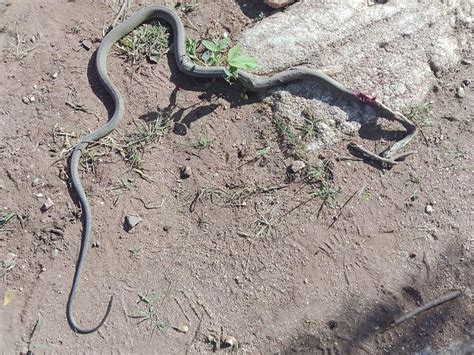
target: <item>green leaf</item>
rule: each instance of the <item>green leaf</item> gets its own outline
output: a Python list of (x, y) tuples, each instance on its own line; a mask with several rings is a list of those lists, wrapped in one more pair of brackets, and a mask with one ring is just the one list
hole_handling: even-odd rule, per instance
[(230, 39), (229, 37), (225, 37), (221, 39), (220, 39), (217, 44), (218, 45), (219, 51), (221, 51), (226, 48), (230, 43)]
[(207, 40), (203, 40), (202, 43), (204, 47), (213, 52), (219, 52), (219, 48), (217, 44), (211, 41)]
[(255, 59), (245, 55), (239, 55), (230, 60), (229, 59), (229, 64), (231, 67), (235, 67), (241, 69), (251, 69), (255, 68), (257, 64)]
[(237, 44), (237, 45), (231, 48), (228, 53), (227, 58), (227, 59), (229, 63), (237, 57), (240, 53), (240, 48), (241, 48), (240, 44)]

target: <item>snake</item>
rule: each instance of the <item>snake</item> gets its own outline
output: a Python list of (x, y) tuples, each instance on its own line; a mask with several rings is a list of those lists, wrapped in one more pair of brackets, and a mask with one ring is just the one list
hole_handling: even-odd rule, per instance
[[(95, 66), (100, 81), (112, 98), (114, 103), (114, 110), (112, 115), (106, 123), (81, 139), (73, 148), (69, 161), (69, 177), (70, 185), (79, 203), (82, 213), (82, 226), (81, 243), (73, 280), (66, 308), (66, 314), (69, 325), (74, 332), (81, 334), (93, 333), (103, 325), (110, 313), (112, 307), (113, 295), (111, 297), (104, 315), (97, 326), (88, 329), (80, 327), (73, 316), (73, 306), (80, 281), (88, 249), (92, 225), (92, 215), (90, 206), (79, 176), (79, 165), (82, 152), (91, 144), (100, 140), (112, 132), (119, 124), (124, 114), (125, 107), (124, 100), (118, 89), (109, 76), (107, 70), (107, 56), (114, 45), (125, 36), (144, 23), (154, 20), (162, 21), (170, 26), (173, 36), (172, 42), (174, 58), (179, 71), (192, 77), (201, 78), (224, 78), (226, 71), (225, 66), (204, 66), (194, 63), (186, 53), (186, 33), (180, 17), (171, 9), (164, 6), (148, 6), (137, 11), (105, 35), (96, 52)], [(246, 90), (253, 92), (258, 92), (299, 80), (314, 81), (330, 90), (335, 94), (354, 102), (372, 107), (377, 116), (400, 122), (407, 129), (408, 133), (404, 138), (379, 155), (371, 152), (357, 145), (353, 146), (367, 155), (388, 164), (394, 164), (408, 154), (396, 156), (396, 152), (410, 141), (416, 132), (416, 128), (413, 123), (400, 113), (391, 110), (374, 97), (362, 93), (349, 90), (320, 70), (298, 66), (268, 75), (256, 75), (238, 68), (235, 82)]]

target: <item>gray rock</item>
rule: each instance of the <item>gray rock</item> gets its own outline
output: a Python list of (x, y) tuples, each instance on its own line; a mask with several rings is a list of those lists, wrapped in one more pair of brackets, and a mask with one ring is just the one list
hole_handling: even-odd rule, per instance
[(128, 215), (125, 217), (125, 221), (128, 228), (131, 229), (143, 221), (143, 220), (141, 217), (137, 216)]
[(100, 246), (100, 241), (95, 241), (92, 243), (92, 247), (95, 248), (99, 248)]
[(425, 212), (428, 214), (432, 214), (433, 212), (433, 206), (431, 204), (427, 204), (425, 207)]
[(288, 167), (289, 171), (295, 174), (299, 172), (305, 168), (306, 166), (305, 162), (300, 160), (296, 160)]
[(54, 203), (51, 198), (48, 197), (42, 206), (41, 209), (42, 212), (45, 212), (52, 208), (54, 205)]
[(277, 9), (287, 6), (295, 2), (295, 0), (263, 0), (263, 2), (267, 5), (272, 8)]
[(24, 96), (22, 98), (22, 102), (26, 104), (29, 104), (30, 103), (30, 99), (28, 97)]
[(36, 178), (33, 178), (32, 182), (32, 186), (35, 187), (41, 184), (41, 179), (38, 177), (34, 177)]
[(180, 176), (182, 179), (186, 179), (190, 177), (192, 172), (192, 170), (190, 166), (183, 166), (180, 170)]
[(93, 45), (91, 41), (89, 40), (83, 40), (81, 43), (81, 44), (86, 50), (90, 50), (91, 49)]
[(20, 351), (20, 355), (27, 355), (29, 352), (28, 348), (25, 346), (21, 348)]
[(461, 86), (456, 89), (456, 96), (459, 98), (464, 98), (465, 94), (465, 91), (463, 87)]
[[(392, 109), (402, 112), (422, 102), (437, 80), (433, 73), (445, 72), (459, 63), (461, 51), (469, 47), (472, 25), (470, 0), (448, 1), (389, 1), (382, 5), (367, 6), (367, 0), (340, 0), (326, 1), (308, 0), (296, 3), (285, 11), (266, 18), (244, 32), (241, 37), (242, 51), (256, 59), (258, 64), (256, 73), (270, 73), (301, 65), (322, 70), (351, 90), (360, 91), (376, 97)], [(269, 91), (266, 100), (272, 107), (276, 117), (284, 119), (290, 125), (301, 125), (305, 118), (304, 111), (310, 109), (311, 113), (321, 121), (318, 125), (318, 135), (307, 148), (312, 150), (335, 143), (348, 134), (357, 134), (361, 124), (372, 122), (377, 119), (370, 108), (347, 102), (314, 82), (296, 82)]]

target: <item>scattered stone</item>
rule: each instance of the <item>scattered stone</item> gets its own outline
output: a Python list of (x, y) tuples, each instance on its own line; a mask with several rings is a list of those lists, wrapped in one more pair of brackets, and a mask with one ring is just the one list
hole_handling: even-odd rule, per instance
[(35, 197), (39, 199), (44, 197), (44, 194), (42, 193), (37, 193), (36, 192)]
[(238, 343), (236, 338), (232, 336), (226, 336), (222, 343), (222, 346), (223, 348), (230, 347), (234, 349), (234, 348), (238, 347)]
[(35, 43), (36, 42), (36, 38), (33, 34), (30, 39), (30, 40), (31, 43)]
[(10, 270), (15, 266), (16, 260), (17, 255), (11, 252), (8, 252), (4, 260), (2, 262), (3, 269), (7, 271)]
[(54, 206), (54, 203), (51, 198), (48, 197), (42, 206), (41, 209), (42, 212), (46, 212), (47, 211)]
[(287, 6), (295, 2), (295, 0), (263, 0), (265, 4), (272, 8), (277, 9)]
[(239, 159), (243, 159), (244, 158), (248, 155), (249, 151), (247, 146), (245, 145), (241, 145), (243, 146), (238, 147), (237, 151), (237, 155)]
[(55, 79), (57, 78), (59, 73), (57, 72), (56, 72), (52, 74), (52, 78)]
[(472, 63), (472, 61), (467, 59), (462, 59), (461, 62), (462, 64), (467, 65), (471, 65)]
[(28, 348), (25, 346), (23, 347), (22, 347), (20, 351), (20, 355), (27, 355), (29, 352)]
[(28, 104), (30, 103), (30, 99), (28, 97), (24, 96), (22, 98), (23, 103)]
[(303, 281), (304, 284), (308, 284), (308, 282), (309, 282), (307, 278), (306, 277)]
[(138, 216), (134, 216), (128, 215), (125, 217), (125, 221), (126, 223), (128, 228), (131, 229), (135, 227), (138, 224), (144, 220), (140, 217)]
[(59, 250), (57, 248), (54, 248), (53, 250), (52, 248), (51, 255), (54, 259), (55, 258), (59, 255)]
[(41, 182), (41, 179), (39, 177), (35, 177), (32, 181), (32, 186), (34, 187), (38, 186)]
[(163, 231), (168, 232), (171, 228), (172, 227), (168, 225), (164, 225), (163, 227)]
[(183, 166), (180, 170), (180, 176), (182, 179), (186, 179), (190, 177), (192, 172), (192, 171), (191, 167), (187, 166)]
[(34, 100), (36, 100), (34, 96), (31, 96), (29, 99), (29, 101), (32, 103), (36, 101)]
[(459, 98), (464, 98), (465, 94), (464, 88), (461, 86), (456, 89), (456, 96)]
[(100, 246), (100, 241), (95, 241), (92, 243), (92, 247), (95, 248), (99, 248)]
[(49, 228), (50, 235), (50, 239), (54, 241), (54, 240), (58, 240), (62, 238), (64, 236), (64, 232), (60, 229), (56, 228), (51, 228), (50, 230)]
[(174, 327), (174, 328), (177, 332), (184, 333), (184, 334), (188, 333), (189, 329), (190, 328), (186, 325), (181, 325), (177, 327)]
[(333, 320), (330, 320), (328, 323), (328, 327), (332, 330), (336, 328), (337, 328), (338, 324), (337, 325), (337, 321)]
[(464, 79), (462, 82), (462, 86), (464, 87), (468, 87), (471, 83), (472, 82), (468, 79)]
[(425, 208), (425, 212), (429, 214), (432, 214), (433, 210), (433, 206), (431, 204), (427, 204)]
[(299, 172), (305, 168), (306, 166), (305, 162), (300, 160), (297, 160), (293, 162), (288, 168), (290, 172), (295, 174)]
[(93, 45), (91, 41), (89, 40), (83, 40), (81, 43), (81, 44), (86, 50), (90, 50), (91, 49)]

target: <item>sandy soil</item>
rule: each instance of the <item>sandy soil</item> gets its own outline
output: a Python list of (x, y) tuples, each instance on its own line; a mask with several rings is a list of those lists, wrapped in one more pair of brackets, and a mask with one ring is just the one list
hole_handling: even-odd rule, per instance
[[(86, 327), (95, 325), (103, 315), (110, 295), (114, 295), (113, 309), (105, 325), (93, 335), (77, 336), (67, 325), (65, 309), (80, 244), (81, 212), (67, 186), (67, 149), (82, 134), (104, 123), (113, 107), (96, 76), (92, 59), (104, 30), (115, 18), (119, 6), (112, 1), (10, 0), (2, 4), (0, 94), (0, 205), (4, 213), (18, 213), (0, 231), (1, 292), (0, 317), (0, 347), (7, 353), (22, 351), (153, 353), (165, 354), (195, 352), (368, 354), (379, 353), (411, 353), (428, 348), (439, 349), (470, 341), (474, 335), (472, 300), (473, 105), (471, 53), (463, 53), (465, 61), (441, 78), (425, 102), (431, 102), (431, 116), (412, 146), (418, 153), (391, 169), (382, 169), (351, 154), (346, 144), (353, 139), (370, 146), (379, 143), (385, 130), (397, 129), (385, 122), (361, 130), (359, 135), (317, 153), (330, 167), (333, 187), (340, 189), (333, 207), (323, 206), (320, 198), (307, 199), (311, 188), (299, 174), (289, 176), (286, 169), (293, 161), (275, 131), (271, 109), (255, 95), (244, 96), (241, 90), (222, 81), (194, 80), (179, 73), (169, 53), (156, 64), (146, 64), (132, 77), (132, 66), (115, 53), (109, 57), (109, 70), (126, 100), (126, 117), (112, 137), (117, 141), (136, 129), (135, 123), (155, 118), (160, 109), (173, 108), (174, 129), (145, 150), (139, 172), (131, 171), (120, 155), (97, 147), (83, 164), (81, 175), (93, 209), (94, 223), (91, 247), (75, 309), (76, 318)], [(229, 33), (233, 40), (269, 9), (250, 1), (201, 1), (184, 22), (193, 38)], [(463, 296), (386, 331), (385, 326), (403, 313), (458, 288)], [(145, 305), (139, 297), (155, 294), (153, 321), (136, 319)], [(140, 216), (144, 221), (128, 232), (123, 228), (126, 215)], [(229, 335), (237, 340), (235, 348), (215, 349)], [(180, 167), (190, 166), (191, 177), (180, 179)], [(49, 197), (55, 205), (45, 212), (40, 209)], [(196, 144), (203, 137), (211, 139), (208, 148)], [(464, 81), (464, 98), (454, 95)], [(259, 159), (253, 159), (263, 147), (269, 152)], [(84, 39), (92, 42), (90, 51), (80, 44)], [(134, 9), (147, 2), (134, 1)]]

